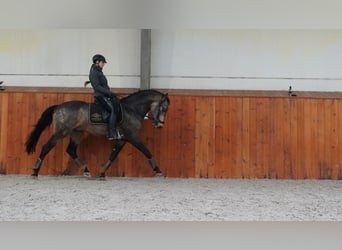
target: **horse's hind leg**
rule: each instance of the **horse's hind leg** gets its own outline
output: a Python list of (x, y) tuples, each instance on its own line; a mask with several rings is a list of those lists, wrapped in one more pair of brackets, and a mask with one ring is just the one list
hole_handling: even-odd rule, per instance
[(40, 154), (38, 159), (37, 160), (33, 169), (34, 171), (32, 175), (33, 176), (38, 176), (38, 174), (44, 159), (53, 147), (55, 147), (59, 140), (63, 138), (66, 135), (62, 134), (56, 134), (55, 132), (55, 134), (51, 136), (47, 143), (43, 146)]
[(110, 166), (111, 164), (116, 158), (119, 153), (122, 149), (126, 143), (126, 142), (122, 140), (118, 140), (113, 150), (110, 155), (109, 159), (108, 160), (103, 166), (100, 173), (100, 177), (103, 178), (105, 177), (105, 173)]
[(78, 165), (84, 172), (84, 176), (89, 177), (90, 177), (90, 173), (88, 168), (84, 161), (78, 157), (77, 152), (77, 148), (80, 143), (83, 133), (84, 132), (74, 131), (70, 134), (70, 141), (66, 151), (71, 157)]

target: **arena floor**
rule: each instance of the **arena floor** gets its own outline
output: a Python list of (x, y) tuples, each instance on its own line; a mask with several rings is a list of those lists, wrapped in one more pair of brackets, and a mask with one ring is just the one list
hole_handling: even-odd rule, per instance
[(277, 180), (217, 179), (188, 179), (166, 178), (119, 178), (107, 177), (106, 181), (89, 180), (84, 177), (67, 177), (63, 176), (55, 177), (41, 176), (36, 180), (24, 175), (0, 175), (0, 221), (342, 221), (342, 181), (320, 180)]

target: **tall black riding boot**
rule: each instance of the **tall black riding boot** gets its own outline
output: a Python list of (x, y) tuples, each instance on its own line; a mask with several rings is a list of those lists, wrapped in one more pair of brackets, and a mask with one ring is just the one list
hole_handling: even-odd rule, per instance
[(117, 137), (116, 134), (116, 115), (114, 111), (112, 111), (109, 118), (108, 127), (108, 138), (111, 140), (115, 139)]

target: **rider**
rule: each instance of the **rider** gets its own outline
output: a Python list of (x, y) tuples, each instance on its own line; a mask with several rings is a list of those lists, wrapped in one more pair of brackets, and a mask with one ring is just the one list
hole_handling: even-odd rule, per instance
[(104, 75), (102, 71), (104, 67), (107, 62), (104, 56), (99, 54), (95, 54), (92, 59), (93, 63), (91, 66), (89, 74), (89, 79), (94, 90), (95, 98), (97, 100), (110, 112), (108, 127), (108, 139), (111, 140), (118, 138), (119, 140), (121, 137), (120, 133), (116, 129), (117, 118), (115, 111), (114, 103), (118, 103), (119, 101), (115, 94), (111, 92), (110, 88), (109, 88), (106, 76)]

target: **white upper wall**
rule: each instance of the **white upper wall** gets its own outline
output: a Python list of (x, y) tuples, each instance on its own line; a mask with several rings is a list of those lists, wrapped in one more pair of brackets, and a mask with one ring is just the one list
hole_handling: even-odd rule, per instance
[(296, 90), (342, 91), (342, 30), (179, 30), (175, 31), (169, 30), (153, 30), (152, 35), (152, 87), (174, 88), (226, 89), (287, 90), (290, 85)]
[(140, 30), (91, 29), (77, 29), (27, 30), (11, 30), (1, 29), (0, 34), (0, 80), (4, 80), (6, 85), (35, 86), (52, 86), (81, 87), (88, 76), (92, 56), (97, 53), (103, 54), (106, 58), (108, 63), (104, 70), (112, 87), (139, 87), (140, 63)]
[[(152, 30), (152, 73), (151, 88), (208, 89), (245, 89), (268, 90), (287, 90), (290, 84), (294, 90), (331, 91), (342, 91), (342, 30), (226, 30), (216, 30), (200, 29), (178, 30)], [(57, 29), (15, 30), (0, 29), (0, 81), (5, 81), (6, 86), (51, 86), (82, 87), (84, 81), (88, 79), (88, 75), (92, 54), (101, 53), (106, 56), (108, 63), (104, 70), (111, 87), (130, 88), (138, 88), (140, 83), (140, 30), (134, 29)]]
[[(6, 85), (51, 86), (80, 86), (87, 79), (91, 56), (95, 53), (104, 53), (109, 62), (105, 69), (111, 87), (138, 87), (140, 70), (140, 28), (152, 28), (152, 87), (159, 88), (244, 89), (276, 89), (287, 90), (290, 85), (296, 90), (342, 91), (342, 78), (340, 69), (342, 60), (342, 20), (340, 0), (201, 0), (130, 0), (61, 0), (57, 1), (30, 0), (24, 1), (13, 0), (1, 2), (0, 29), (0, 81), (4, 80)], [(93, 18), (95, 13), (100, 13), (102, 18)]]

